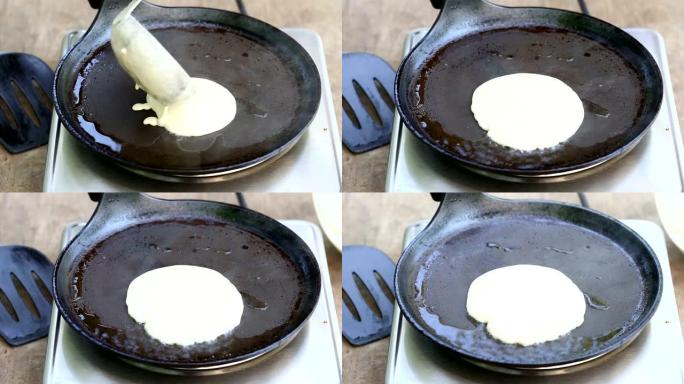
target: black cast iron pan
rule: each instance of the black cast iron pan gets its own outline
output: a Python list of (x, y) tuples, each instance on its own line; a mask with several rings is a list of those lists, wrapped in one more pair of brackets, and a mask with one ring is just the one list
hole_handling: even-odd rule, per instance
[[(104, 196), (86, 227), (63, 251), (56, 265), (53, 283), (54, 295), (61, 315), (73, 329), (93, 343), (135, 365), (160, 372), (185, 375), (223, 373), (270, 354), (283, 347), (297, 335), (315, 307), (320, 293), (321, 281), (318, 265), (308, 246), (294, 233), (280, 223), (259, 213), (232, 205), (203, 201), (168, 201), (137, 194), (114, 194)], [(165, 345), (152, 338), (129, 316), (125, 302), (127, 287), (134, 278), (152, 269), (178, 264), (205, 266), (221, 272), (231, 280), (242, 294), (245, 308), (240, 325), (230, 334), (210, 343), (204, 343), (185, 348)]]
[(83, 39), (67, 54), (58, 66), (54, 89), (55, 106), (61, 121), (76, 139), (92, 150), (133, 171), (157, 179), (177, 181), (205, 181), (209, 178), (217, 179), (274, 159), (292, 147), (302, 135), (317, 111), (321, 93), (320, 77), (313, 60), (297, 42), (279, 29), (246, 15), (206, 8), (161, 7), (143, 1), (132, 15), (150, 30), (192, 76), (212, 79), (227, 87), (237, 99), (237, 115), (235, 120), (221, 131), (200, 137), (180, 138), (159, 127), (146, 126), (141, 122), (152, 113), (131, 111), (132, 104), (145, 101), (145, 92), (134, 90), (134, 82), (117, 62), (112, 51), (110, 41), (112, 20), (128, 4), (130, 0), (105, 0), (95, 20)]
[[(430, 339), (468, 361), (487, 368), (508, 373), (531, 374), (562, 373), (616, 351), (630, 343), (647, 324), (658, 305), (662, 289), (662, 275), (656, 256), (648, 245), (633, 231), (613, 218), (589, 209), (561, 203), (536, 201), (510, 201), (477, 194), (447, 195), (430, 223), (405, 250), (397, 265), (395, 280), (396, 297), (403, 315), (413, 326)], [(475, 278), (492, 269), (517, 264), (530, 264), (547, 266), (564, 272), (585, 294), (588, 305), (584, 323), (560, 339), (527, 347), (501, 343), (489, 335), (482, 324), (468, 317), (465, 304), (469, 286)]]
[[(476, 172), (492, 177), (513, 181), (538, 182), (566, 179), (587, 174), (581, 172), (621, 157), (634, 147), (645, 134), (659, 111), (663, 95), (662, 77), (655, 60), (641, 44), (619, 28), (589, 16), (567, 11), (544, 8), (511, 8), (494, 5), (484, 0), (446, 0), (437, 20), (427, 35), (404, 60), (398, 72), (395, 85), (395, 95), (402, 120), (415, 136), (435, 151)], [(578, 132), (566, 142), (552, 148), (526, 152), (516, 151), (493, 142), (479, 126), (471, 111), (472, 94), (479, 85), (495, 77), (518, 72), (539, 73), (559, 78), (573, 88), (584, 102), (585, 118)]]

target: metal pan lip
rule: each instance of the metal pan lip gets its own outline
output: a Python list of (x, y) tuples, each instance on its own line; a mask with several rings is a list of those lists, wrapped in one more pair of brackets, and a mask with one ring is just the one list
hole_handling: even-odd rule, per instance
[(496, 372), (512, 375), (539, 376), (553, 376), (577, 372), (600, 365), (606, 360), (618, 354), (634, 342), (639, 335), (643, 332), (643, 328), (634, 335), (629, 338), (625, 343), (614, 349), (603, 354), (600, 354), (583, 360), (565, 364), (556, 365), (552, 365), (544, 367), (529, 368), (512, 365), (503, 365), (489, 364), (485, 362), (473, 359), (464, 358), (464, 360), (479, 367)]
[[(412, 124), (410, 118), (411, 114), (406, 106), (399, 102), (401, 93), (400, 86), (400, 80), (406, 69), (407, 61), (421, 45), (422, 41), (412, 48), (408, 55), (404, 57), (398, 69), (395, 79), (394, 98), (401, 121), (420, 141), (440, 154), (449, 158), (472, 170), (479, 170), (481, 174), (487, 176), (498, 175), (516, 178), (524, 182), (526, 178), (552, 177), (555, 175), (577, 173), (595, 167), (612, 159), (626, 154), (638, 144), (647, 133), (661, 110), (664, 96), (664, 90), (661, 69), (651, 54), (640, 42), (617, 26), (595, 17), (577, 12), (546, 7), (508, 7), (494, 4), (487, 0), (480, 0), (489, 7), (510, 10), (525, 10), (555, 12), (561, 14), (569, 14), (585, 18), (619, 33), (633, 44), (638, 47), (645, 53), (644, 57), (649, 67), (657, 69), (655, 73), (657, 79), (654, 83), (652, 91), (657, 101), (653, 109), (644, 115), (650, 116), (649, 121), (635, 137), (609, 153), (591, 160), (580, 163), (546, 169), (519, 169), (501, 168), (480, 163), (461, 156), (438, 145), (422, 130)], [(426, 37), (433, 32), (435, 25), (434, 23), (425, 36)], [(497, 30), (496, 26), (486, 30)]]
[(285, 339), (275, 348), (240, 362), (220, 364), (207, 367), (194, 367), (172, 368), (142, 363), (119, 357), (123, 361), (138, 368), (144, 369), (149, 371), (171, 375), (182, 376), (211, 376), (236, 372), (256, 365), (263, 361), (268, 359), (276, 354), (292, 342), (302, 329), (300, 327)]
[[(148, 196), (149, 198), (160, 202), (199, 203), (209, 203), (243, 211), (249, 214), (273, 223), (289, 235), (301, 242), (304, 246), (303, 251), (311, 263), (314, 293), (307, 315), (300, 320), (299, 324), (287, 333), (280, 336), (268, 345), (250, 353), (232, 357), (210, 361), (181, 363), (154, 359), (135, 355), (115, 348), (103, 342), (81, 326), (70, 314), (70, 307), (67, 302), (68, 292), (63, 296), (59, 294), (57, 281), (60, 273), (68, 273), (68, 267), (64, 261), (64, 255), (76, 240), (80, 237), (80, 233), (72, 239), (66, 247), (61, 251), (54, 268), (52, 283), (52, 292), (59, 314), (73, 330), (94, 344), (130, 363), (157, 368), (159, 370), (175, 371), (179, 372), (188, 371), (211, 370), (235, 366), (254, 360), (261, 356), (278, 349), (292, 341), (305, 325), (313, 313), (319, 301), (322, 287), (320, 268), (316, 259), (311, 250), (297, 234), (276, 220), (270, 217), (253, 210), (235, 205), (221, 202), (192, 199), (167, 200)], [(99, 206), (83, 227), (82, 232), (92, 221)], [(149, 221), (141, 221), (135, 224), (141, 224)]]
[(300, 141), (306, 131), (302, 130), (298, 135), (289, 142), (285, 144), (276, 151), (270, 153), (255, 160), (250, 164), (237, 168), (209, 173), (209, 172), (187, 174), (185, 173), (160, 173), (149, 171), (120, 164), (118, 166), (136, 174), (152, 179), (167, 182), (194, 184), (207, 184), (232, 180), (249, 175), (273, 163), (286, 154)]
[[(253, 17), (225, 10), (202, 7), (183, 7), (161, 6), (145, 2), (147, 6), (156, 8), (166, 11), (181, 11), (226, 13), (244, 18), (279, 35), (283, 39), (288, 41), (297, 50), (297, 54), (303, 59), (310, 71), (311, 77), (307, 79), (307, 83), (313, 83), (314, 89), (314, 102), (304, 110), (303, 114), (309, 114), (307, 121), (292, 138), (270, 152), (259, 157), (237, 163), (199, 168), (179, 169), (150, 166), (129, 160), (111, 153), (89, 139), (85, 133), (78, 127), (72, 125), (68, 117), (69, 113), (63, 109), (59, 101), (58, 81), (62, 76), (62, 72), (66, 70), (65, 65), (66, 60), (72, 55), (81, 41), (77, 42), (61, 59), (55, 71), (52, 92), (53, 103), (61, 124), (85, 147), (127, 169), (142, 171), (138, 174), (146, 175), (155, 174), (159, 175), (170, 174), (190, 175), (195, 174), (225, 174), (235, 172), (258, 165), (286, 151), (297, 143), (315, 118), (320, 107), (322, 96), (322, 86), (318, 68), (309, 53), (293, 38), (277, 27)], [(226, 26), (216, 22), (210, 22), (188, 18), (182, 22), (196, 24), (216, 25), (222, 27)], [(87, 36), (94, 24), (86, 32), (83, 36)]]
[[(659, 305), (663, 289), (663, 280), (662, 269), (655, 253), (649, 244), (635, 231), (618, 220), (613, 218), (606, 214), (596, 210), (572, 204), (561, 202), (535, 199), (517, 200), (504, 199), (487, 195), (490, 200), (512, 204), (555, 205), (580, 210), (596, 216), (600, 219), (609, 221), (618, 225), (630, 235), (638, 239), (644, 247), (654, 264), (658, 283), (652, 306), (644, 311), (639, 320), (632, 324), (629, 330), (621, 335), (617, 341), (592, 353), (581, 355), (579, 357), (556, 361), (552, 363), (542, 364), (516, 364), (504, 363), (477, 355), (465, 349), (448, 343), (436, 336), (425, 327), (421, 326), (411, 314), (409, 303), (400, 292), (402, 285), (399, 274), (401, 268), (408, 263), (408, 252), (420, 238), (421, 234), (418, 234), (404, 250), (396, 266), (394, 280), (397, 303), (403, 316), (413, 327), (430, 340), (447, 349), (452, 351), (464, 359), (506, 369), (528, 371), (550, 369), (555, 369), (559, 367), (568, 367), (588, 362), (624, 347), (635, 339), (649, 322)], [(432, 219), (424, 230), (432, 224)]]
[(630, 152), (635, 149), (637, 145), (643, 138), (642, 138), (624, 147), (624, 151), (614, 157), (605, 159), (604, 161), (582, 168), (574, 170), (562, 172), (543, 175), (531, 175), (505, 174), (490, 172), (464, 165), (462, 167), (477, 174), (504, 181), (517, 183), (540, 184), (548, 184), (576, 180), (599, 173), (604, 169), (609, 167), (623, 158)]

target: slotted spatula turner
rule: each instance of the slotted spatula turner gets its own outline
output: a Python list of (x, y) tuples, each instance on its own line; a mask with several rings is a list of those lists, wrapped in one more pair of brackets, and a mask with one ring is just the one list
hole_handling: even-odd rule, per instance
[(389, 335), (392, 321), (394, 306), (393, 277), (395, 266), (388, 256), (376, 248), (360, 245), (343, 246), (343, 269), (342, 273), (343, 293), (343, 335), (348, 342), (357, 346), (366, 344), (383, 338)]
[(12, 154), (20, 153), (46, 144), (48, 140), (52, 113), (52, 101), (50, 97), (54, 74), (51, 68), (36, 56), (20, 53), (1, 53), (0, 58), (0, 144)]
[(18, 346), (46, 336), (49, 328), (52, 305), (52, 298), (49, 287), (52, 280), (53, 265), (43, 254), (34, 249), (21, 246), (0, 246), (0, 335), (9, 345)]
[(395, 107), (392, 95), (393, 91), (395, 72), (388, 63), (379, 57), (371, 54), (370, 53), (344, 53), (343, 58), (343, 143), (352, 153), (362, 153), (390, 143)]

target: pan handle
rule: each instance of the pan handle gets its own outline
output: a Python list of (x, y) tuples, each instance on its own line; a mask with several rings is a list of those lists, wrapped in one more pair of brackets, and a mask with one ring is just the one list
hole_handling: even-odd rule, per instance
[(464, 218), (477, 215), (482, 213), (483, 205), (490, 203), (496, 200), (498, 200), (482, 193), (449, 193), (445, 194), (432, 194), (433, 199), (441, 202), (428, 227), (436, 226), (440, 228), (456, 218)]
[(93, 193), (88, 196), (98, 204), (89, 222), (116, 221), (129, 219), (134, 214), (138, 214), (146, 211), (146, 207), (155, 206), (158, 200), (141, 193)]
[(473, 20), (480, 21), (486, 14), (499, 11), (500, 7), (498, 7), (486, 0), (430, 0), (433, 6), (441, 11), (437, 19), (434, 24), (432, 29), (442, 29), (447, 30), (452, 27), (467, 26), (472, 24)]
[(87, 239), (94, 234), (101, 233), (106, 227), (108, 232), (113, 229), (122, 229), (127, 227), (154, 211), (164, 209), (161, 205), (161, 200), (139, 193), (93, 193), (88, 196), (98, 204), (90, 218), (85, 226), (74, 241), (75, 243), (79, 239)]
[(470, 7), (474, 6), (489, 5), (488, 1), (484, 0), (430, 0), (433, 7), (437, 9), (444, 9), (446, 4), (449, 9), (456, 9)]
[[(117, 14), (127, 6), (131, 3), (132, 0), (88, 0), (89, 4), (93, 9), (97, 9), (101, 11), (105, 11), (108, 13), (113, 12)], [(143, 1), (141, 4), (145, 2)]]
[(107, 208), (124, 205), (139, 204), (143, 202), (153, 200), (151, 197), (142, 193), (132, 192), (126, 192), (122, 193), (89, 193), (89, 197), (95, 202), (98, 202), (98, 206)]
[(102, 6), (103, 0), (88, 0), (88, 1), (90, 5), (93, 9), (100, 9)]
[[(445, 0), (430, 0), (432, 5), (435, 9), (442, 9), (444, 5)], [(92, 1), (96, 1), (94, 0), (89, 0)], [(91, 4), (92, 6), (92, 3)]]
[[(455, 228), (462, 226), (463, 222), (481, 217), (484, 209), (500, 200), (482, 193), (432, 193), (431, 196), (433, 200), (441, 202), (439, 207), (428, 224), (412, 242), (412, 244), (423, 244), (423, 239), (439, 233), (450, 233)], [(406, 249), (412, 248), (411, 244)]]
[[(106, 25), (107, 31), (116, 17), (124, 8), (130, 4), (132, 0), (88, 0), (92, 8), (99, 10), (91, 26), (91, 30), (97, 25)], [(135, 9), (139, 10), (149, 4), (144, 1)]]

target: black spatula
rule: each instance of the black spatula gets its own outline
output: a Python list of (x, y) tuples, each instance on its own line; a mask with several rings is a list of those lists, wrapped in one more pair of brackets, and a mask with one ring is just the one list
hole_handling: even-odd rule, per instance
[(355, 153), (365, 152), (389, 143), (391, 136), (395, 107), (392, 95), (394, 87), (395, 72), (388, 63), (379, 57), (368, 53), (344, 53), (343, 58), (343, 142), (348, 149)]
[(52, 111), (52, 102), (50, 97), (54, 74), (48, 65), (35, 56), (21, 53), (2, 53), (0, 57), (0, 144), (12, 154), (20, 153), (44, 145), (48, 142)]
[(395, 266), (386, 254), (375, 248), (359, 245), (343, 246), (343, 269), (342, 273), (343, 293), (343, 335), (347, 341), (353, 345), (363, 345), (383, 338), (389, 335), (391, 327), (394, 306), (393, 277)]
[(52, 278), (53, 265), (43, 254), (34, 249), (21, 246), (0, 246), (0, 335), (9, 345), (18, 346), (47, 336), (50, 322), (52, 297), (49, 288)]

